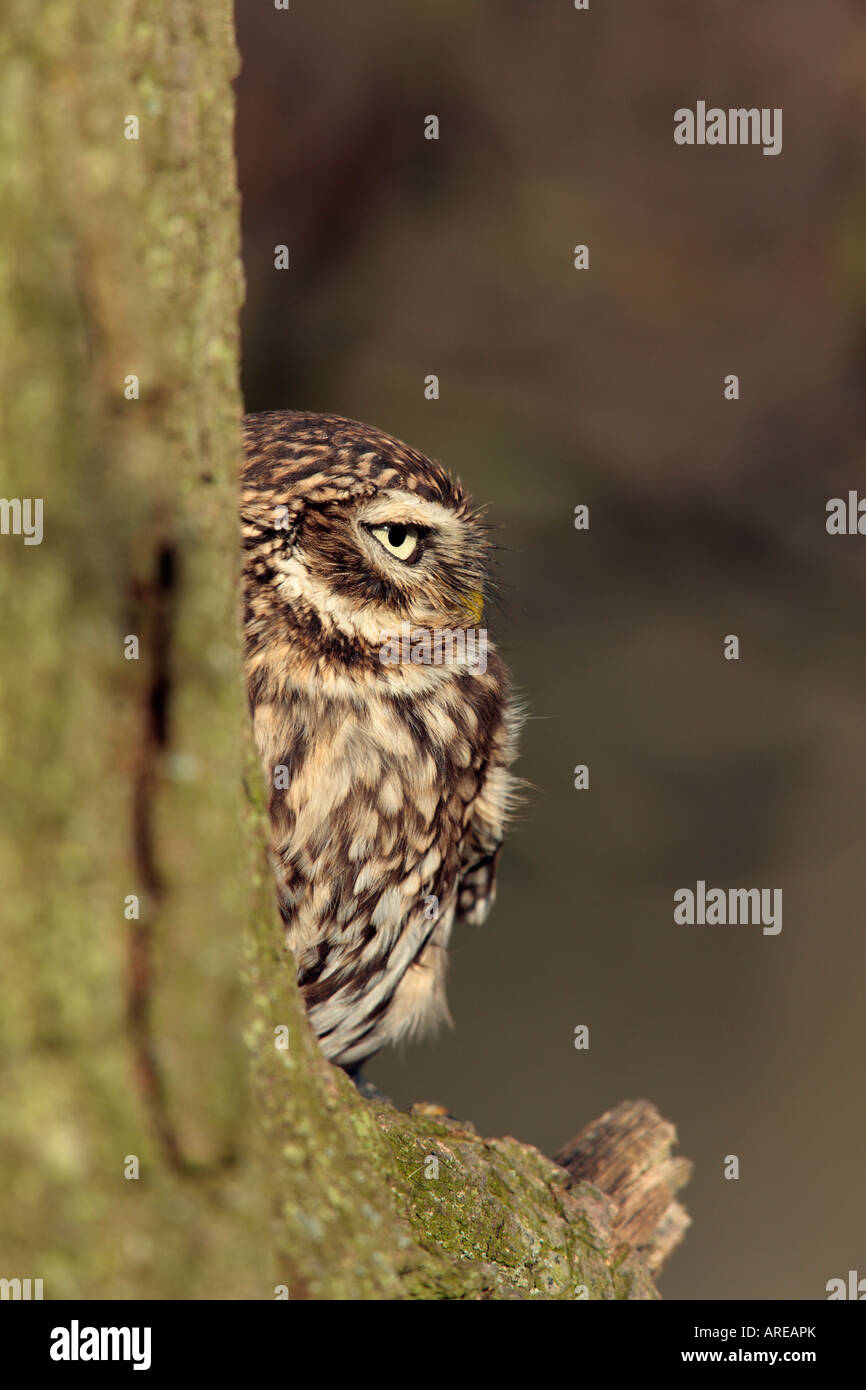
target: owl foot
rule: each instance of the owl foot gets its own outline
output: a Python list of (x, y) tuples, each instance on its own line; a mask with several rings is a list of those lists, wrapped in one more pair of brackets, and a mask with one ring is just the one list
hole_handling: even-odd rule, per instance
[(381, 1104), (386, 1104), (396, 1109), (393, 1100), (377, 1088), (374, 1083), (370, 1081), (364, 1076), (361, 1065), (343, 1068), (352, 1081), (360, 1095), (366, 1099)]

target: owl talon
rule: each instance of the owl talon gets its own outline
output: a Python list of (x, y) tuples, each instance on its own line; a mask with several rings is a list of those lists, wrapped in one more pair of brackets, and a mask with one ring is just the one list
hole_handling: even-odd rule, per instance
[(347, 1074), (359, 1093), (364, 1099), (381, 1104), (386, 1104), (396, 1109), (392, 1099), (376, 1087), (374, 1083), (367, 1079), (363, 1073), (361, 1065), (359, 1065), (353, 1068), (345, 1068)]

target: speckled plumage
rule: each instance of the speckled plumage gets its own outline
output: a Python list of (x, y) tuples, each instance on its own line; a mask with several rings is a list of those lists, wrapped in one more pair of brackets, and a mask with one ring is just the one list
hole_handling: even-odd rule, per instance
[[(310, 1019), (327, 1057), (353, 1068), (384, 1045), (419, 1033), (448, 1017), (445, 993), (446, 950), (454, 921), (483, 922), (494, 900), (497, 862), (514, 784), (510, 774), (519, 723), (504, 664), (488, 643), (486, 672), (457, 659), (441, 664), (381, 663), (382, 634), (408, 622), (412, 631), (467, 628), (477, 619), (485, 578), (485, 533), (468, 497), (440, 466), (377, 429), (339, 417), (286, 411), (247, 416), (241, 513), (245, 558), (245, 669), (256, 739), (270, 788), (272, 848), (282, 914)], [(410, 560), (397, 559), (390, 542), (406, 534), (400, 548), (416, 547)]]

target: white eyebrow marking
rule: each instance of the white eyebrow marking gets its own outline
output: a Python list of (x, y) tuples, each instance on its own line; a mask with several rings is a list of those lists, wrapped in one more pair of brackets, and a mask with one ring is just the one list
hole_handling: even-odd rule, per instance
[(405, 520), (412, 524), (446, 528), (463, 527), (466, 523), (454, 514), (452, 510), (438, 502), (421, 498), (401, 490), (393, 489), (382, 493), (358, 508), (357, 517), (362, 524), (374, 524)]

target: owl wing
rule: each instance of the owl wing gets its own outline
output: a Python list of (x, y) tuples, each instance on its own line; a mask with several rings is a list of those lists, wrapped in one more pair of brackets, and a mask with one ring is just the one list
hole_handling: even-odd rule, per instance
[(515, 803), (518, 782), (508, 770), (516, 754), (518, 732), (523, 718), (521, 709), (513, 700), (505, 705), (493, 737), (491, 753), (481, 784), (471, 804), (466, 833), (462, 844), (457, 889), (457, 920), (480, 926), (489, 914), (496, 897), (496, 875), (506, 825)]
[(479, 926), (485, 922), (496, 899), (496, 874), (501, 848), (501, 842), (489, 853), (481, 855), (461, 869), (458, 881), (457, 920)]

